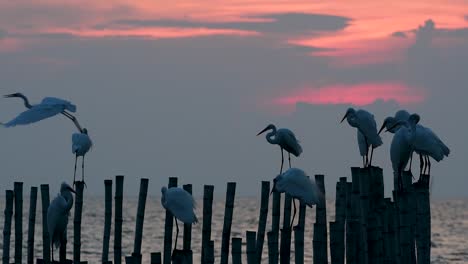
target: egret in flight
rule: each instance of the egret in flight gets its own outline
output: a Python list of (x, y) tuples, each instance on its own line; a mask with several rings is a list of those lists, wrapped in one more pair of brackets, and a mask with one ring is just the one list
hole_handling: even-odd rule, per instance
[(288, 153), (289, 166), (291, 169), (291, 158), (290, 153), (297, 157), (302, 153), (302, 148), (299, 143), (294, 134), (291, 130), (284, 128), (277, 129), (275, 125), (269, 124), (268, 126), (257, 134), (257, 136), (269, 130), (272, 131), (266, 134), (266, 140), (271, 144), (275, 144), (280, 146), (282, 158), (281, 162), (280, 175), (282, 172), (284, 161), (284, 157), (283, 150), (286, 150)]
[(163, 186), (161, 190), (162, 193), (161, 202), (163, 206), (167, 211), (168, 209), (175, 218), (176, 228), (176, 237), (174, 249), (175, 250), (177, 246), (177, 242), (179, 230), (177, 219), (181, 221), (185, 224), (190, 224), (199, 222), (194, 212), (195, 206), (195, 202), (191, 194), (185, 190), (181, 188), (175, 187), (168, 188)]
[(77, 160), (80, 155), (82, 158), (82, 181), (84, 184), (84, 161), (86, 153), (89, 151), (92, 146), (92, 142), (88, 134), (87, 128), (83, 128), (83, 131), (79, 133), (74, 133), (72, 136), (72, 151), (75, 155), (74, 179), (73, 182), (75, 183), (76, 174), (77, 166)]
[(54, 246), (57, 248), (61, 245), (59, 244), (66, 242), (66, 233), (68, 222), (69, 213), (73, 205), (73, 197), (72, 193), (76, 193), (67, 183), (63, 182), (61, 185), (60, 192), (57, 197), (53, 199), (49, 206), (47, 210), (47, 222), (52, 251), (52, 261), (54, 256), (53, 252)]
[[(358, 145), (360, 149), (364, 149), (364, 144), (365, 146), (365, 158), (363, 158), (364, 166), (365, 167), (371, 166), (372, 162), (373, 150), (378, 147), (383, 143), (380, 137), (377, 132), (377, 128), (374, 116), (370, 113), (366, 111), (361, 109), (356, 111), (355, 109), (349, 108), (344, 116), (341, 121), (342, 122), (346, 119), (350, 126), (357, 128), (358, 132), (362, 133), (364, 140), (365, 144), (359, 142), (360, 135), (358, 134)], [(369, 148), (371, 148), (371, 154), (369, 159)]]
[(293, 215), (291, 222), (291, 227), (292, 227), (296, 213), (296, 209), (295, 198), (312, 208), (312, 206), (319, 203), (320, 199), (323, 199), (323, 195), (320, 191), (314, 180), (309, 178), (303, 170), (296, 168), (290, 168), (283, 173), (277, 176), (273, 181), (273, 185), (272, 192), (277, 192), (281, 193), (284, 192), (292, 197), (293, 199), (294, 210)]

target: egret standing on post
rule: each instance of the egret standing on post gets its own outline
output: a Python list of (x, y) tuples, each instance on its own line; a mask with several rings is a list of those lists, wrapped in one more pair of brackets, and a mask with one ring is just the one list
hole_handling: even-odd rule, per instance
[[(373, 150), (379, 146), (383, 143), (380, 137), (377, 132), (377, 128), (374, 116), (370, 113), (366, 111), (361, 109), (356, 111), (355, 109), (349, 108), (341, 121), (342, 123), (346, 118), (349, 124), (349, 125), (358, 129), (358, 132), (362, 133), (365, 142), (365, 146), (366, 152), (364, 160), (364, 167), (371, 166), (372, 162)], [(360, 149), (364, 148), (360, 145), (363, 145), (362, 142), (359, 142), (359, 133), (358, 135), (358, 142)], [(371, 154), (369, 160), (369, 148), (371, 148)]]
[(168, 209), (175, 218), (176, 226), (176, 238), (175, 242), (174, 249), (175, 250), (177, 246), (177, 242), (179, 231), (177, 220), (178, 219), (185, 224), (190, 224), (199, 222), (194, 212), (195, 206), (195, 202), (191, 194), (185, 190), (181, 188), (175, 187), (168, 188), (163, 186), (161, 190), (162, 193), (161, 202), (163, 206), (167, 211)]
[(54, 245), (57, 249), (60, 245), (60, 244), (66, 242), (66, 233), (68, 222), (69, 213), (73, 205), (73, 195), (70, 193), (76, 193), (67, 183), (63, 182), (61, 185), (60, 192), (54, 200), (50, 204), (47, 210), (47, 222), (49, 235), (51, 244), (52, 254), (52, 262), (53, 260), (53, 253)]
[(302, 152), (302, 148), (299, 143), (294, 134), (291, 130), (284, 128), (276, 129), (275, 125), (269, 124), (268, 126), (257, 134), (257, 136), (265, 132), (265, 131), (272, 130), (272, 131), (266, 134), (266, 140), (271, 144), (275, 144), (280, 146), (281, 150), (282, 160), (281, 162), (280, 175), (282, 172), (284, 162), (284, 158), (283, 149), (287, 151), (288, 153), (289, 166), (291, 169), (291, 159), (290, 155), (291, 153), (298, 158)]
[(75, 155), (74, 179), (73, 182), (75, 183), (77, 164), (77, 160), (80, 155), (82, 158), (82, 181), (84, 184), (84, 161), (86, 153), (89, 151), (92, 146), (92, 142), (89, 136), (88, 137), (88, 132), (86, 128), (83, 128), (82, 132), (80, 133), (74, 133), (72, 136), (72, 151)]

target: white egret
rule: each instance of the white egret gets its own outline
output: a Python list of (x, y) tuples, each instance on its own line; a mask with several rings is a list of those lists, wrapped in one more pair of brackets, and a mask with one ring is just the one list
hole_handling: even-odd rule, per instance
[(163, 186), (161, 190), (162, 193), (161, 202), (164, 208), (170, 211), (175, 218), (176, 226), (176, 237), (174, 249), (177, 247), (177, 242), (179, 230), (177, 219), (181, 221), (186, 224), (190, 224), (199, 222), (194, 212), (195, 206), (195, 202), (191, 194), (185, 190), (181, 188), (175, 187), (168, 188)]
[[(372, 162), (373, 150), (379, 146), (383, 143), (380, 137), (377, 132), (376, 122), (374, 116), (370, 113), (366, 111), (361, 109), (356, 111), (355, 109), (349, 108), (341, 121), (342, 123), (346, 118), (350, 126), (357, 128), (359, 132), (361, 132), (364, 137), (366, 145), (366, 149), (365, 162), (364, 167), (371, 166)], [(368, 153), (371, 147), (371, 153), (370, 160)], [(361, 145), (358, 140), (359, 147)]]
[(72, 151), (75, 155), (75, 163), (74, 174), (74, 178), (73, 182), (75, 183), (77, 164), (77, 160), (80, 155), (82, 158), (82, 180), (84, 184), (84, 161), (86, 153), (89, 151), (92, 146), (92, 142), (88, 134), (87, 128), (83, 128), (83, 131), (80, 133), (74, 133), (72, 136)]
[(49, 206), (47, 210), (47, 222), (52, 251), (52, 262), (53, 260), (53, 253), (54, 245), (57, 249), (61, 243), (66, 242), (66, 233), (68, 222), (69, 213), (73, 205), (73, 195), (70, 193), (76, 193), (67, 183), (63, 182), (61, 185), (60, 192), (57, 197), (53, 199)]
[(294, 156), (299, 157), (302, 152), (302, 148), (299, 143), (294, 134), (291, 130), (284, 128), (277, 129), (275, 125), (269, 124), (268, 126), (257, 134), (257, 136), (265, 132), (265, 131), (272, 130), (272, 131), (266, 134), (266, 140), (271, 144), (275, 144), (280, 146), (281, 150), (282, 160), (281, 162), (280, 175), (282, 172), (284, 161), (284, 157), (283, 150), (286, 150), (288, 153), (289, 166), (291, 169), (291, 158), (290, 154), (292, 153)]
[(291, 228), (296, 214), (296, 205), (294, 199), (297, 199), (312, 208), (312, 206), (318, 203), (322, 198), (323, 200), (323, 195), (320, 191), (314, 180), (309, 178), (303, 170), (296, 168), (290, 168), (283, 173), (277, 176), (273, 181), (273, 185), (272, 192), (277, 192), (281, 193), (284, 192), (289, 195), (293, 198), (294, 209), (293, 217), (291, 223)]

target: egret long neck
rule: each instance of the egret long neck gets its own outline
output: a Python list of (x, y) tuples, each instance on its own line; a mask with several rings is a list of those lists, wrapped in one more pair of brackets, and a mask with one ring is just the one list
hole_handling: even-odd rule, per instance
[(32, 106), (29, 102), (28, 98), (23, 95), (24, 94), (19, 94), (18, 97), (23, 99), (25, 107), (29, 109), (30, 108), (32, 108)]
[(274, 129), (273, 127), (272, 131), (266, 134), (266, 140), (271, 144), (278, 144), (278, 139), (276, 135), (277, 132), (275, 127)]
[(73, 200), (73, 195), (69, 192), (64, 192), (62, 195), (65, 199), (67, 203), (66, 208), (65, 207), (66, 212), (69, 212), (71, 209), (73, 205), (74, 199)]

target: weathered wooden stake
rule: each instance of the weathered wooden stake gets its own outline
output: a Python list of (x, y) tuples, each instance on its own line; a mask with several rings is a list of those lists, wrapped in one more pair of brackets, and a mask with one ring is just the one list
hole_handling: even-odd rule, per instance
[(418, 234), (417, 247), (417, 254), (418, 263), (424, 263), (422, 264), (430, 263), (431, 239), (431, 223), (430, 200), (430, 195), (429, 191), (430, 181), (430, 175), (422, 175), (419, 181), (415, 185), (416, 190), (417, 210), (417, 214), (418, 224), (416, 230)]
[(22, 242), (23, 238), (22, 237), (23, 233), (22, 228), (23, 203), (23, 182), (14, 182), (14, 202), (15, 210), (14, 208), (15, 228), (15, 256), (14, 256), (16, 264), (22, 264)]
[(278, 233), (273, 231), (269, 231), (271, 232), (267, 232), (268, 246), (268, 254), (269, 264), (277, 264), (279, 259), (277, 258), (279, 257), (278, 252)]
[(268, 213), (270, 185), (270, 181), (262, 181), (261, 198), (261, 204), (259, 216), (259, 220), (257, 232), (256, 247), (257, 259), (257, 263), (261, 263), (262, 259), (263, 245), (264, 243), (266, 226)]
[(75, 207), (74, 216), (74, 242), (73, 259), (74, 263), (79, 263), (81, 262), (80, 257), (81, 259), (80, 253), (81, 255), (81, 220), (82, 216), (83, 198), (84, 182), (80, 181), (77, 181), (76, 184), (75, 190), (76, 194), (75, 197), (76, 199), (74, 207)]
[(206, 254), (205, 259), (206, 257), (206, 262), (204, 263), (210, 264), (214, 263), (215, 260), (214, 255), (214, 241), (212, 240), (210, 240), (206, 249)]
[[(347, 181), (346, 177), (341, 177), (339, 182), (337, 182), (336, 187), (335, 215), (335, 222), (333, 225), (330, 221), (330, 245), (332, 244), (332, 238), (334, 238), (333, 245), (334, 246), (330, 246), (331, 260), (333, 264), (334, 263), (344, 264), (345, 256), (345, 242), (344, 238), (345, 234), (345, 225), (347, 205), (346, 195), (347, 191)], [(332, 234), (332, 225), (335, 233), (336, 234)]]
[(114, 264), (121, 264), (122, 258), (122, 234), (123, 214), (122, 210), (123, 204), (123, 190), (124, 176), (118, 175), (116, 178), (115, 201), (115, 207), (114, 209), (115, 213), (114, 226), (115, 226), (114, 233)]
[(291, 215), (292, 197), (286, 193), (284, 201), (283, 222), (283, 227), (281, 231), (280, 252), (280, 263), (283, 264), (289, 264), (290, 262), (290, 258), (291, 236), (291, 229), (290, 225), (291, 219)]
[(299, 208), (298, 225), (294, 226), (294, 230), (295, 238), (294, 237), (295, 245), (295, 262), (296, 264), (300, 264), (304, 263), (304, 237), (305, 223), (306, 211), (306, 207), (305, 203), (301, 202), (300, 203)]
[(315, 175), (315, 180), (318, 187), (322, 194), (322, 197), (319, 202), (316, 206), (316, 221), (314, 225), (313, 244), (313, 258), (315, 264), (324, 264), (328, 263), (328, 257), (327, 248), (328, 244), (327, 231), (326, 201), (326, 195), (324, 183), (324, 175)]
[(6, 198), (4, 215), (5, 215), (4, 221), (3, 238), (3, 253), (2, 260), (3, 264), (9, 264), (10, 252), (10, 245), (11, 227), (13, 211), (14, 193), (12, 190), (6, 190), (5, 193)]
[(358, 235), (359, 230), (357, 229), (359, 225), (359, 221), (356, 214), (357, 206), (357, 201), (358, 193), (353, 193), (356, 184), (354, 182), (354, 176), (352, 182), (346, 183), (346, 232), (345, 236), (346, 244), (346, 264), (354, 264), (358, 263), (358, 250), (357, 245), (359, 240)]
[(49, 205), (50, 201), (49, 194), (49, 185), (47, 184), (41, 184), (40, 187), (41, 191), (42, 211), (42, 219), (43, 241), (43, 261), (45, 264), (49, 264), (50, 262), (50, 237), (48, 231), (47, 216), (47, 212)]
[(141, 255), (141, 248), (143, 232), (143, 228), (145, 211), (149, 180), (146, 178), (142, 178), (140, 182), (140, 189), (138, 202), (135, 232), (134, 249), (132, 255), (133, 261), (137, 263), (141, 263), (142, 256)]
[(255, 264), (257, 260), (256, 247), (256, 232), (254, 231), (246, 231), (246, 239), (247, 243), (246, 247), (247, 259), (247, 263), (250, 264)]
[[(190, 224), (184, 224), (183, 244), (183, 248), (186, 252), (187, 251), (191, 250), (191, 241), (192, 229), (192, 225)], [(183, 184), (183, 189), (187, 191), (188, 193), (192, 194), (192, 185), (190, 184), (185, 184), (184, 186)]]
[(236, 186), (236, 182), (228, 182), (227, 185), (225, 208), (224, 220), (222, 236), (221, 255), (221, 264), (227, 264), (229, 256), (229, 246), (232, 222), (233, 213), (235, 196)]
[[(269, 250), (274, 250), (272, 251), (278, 253), (279, 243), (279, 235), (281, 207), (281, 193), (277, 192), (273, 192), (272, 207), (272, 227), (271, 231), (276, 233), (276, 235), (271, 236), (272, 239), (275, 238), (278, 240), (275, 242), (271, 241), (271, 244), (269, 244)], [(275, 244), (278, 248), (275, 250), (270, 248), (270, 246), (274, 246)]]
[[(164, 243), (164, 247), (163, 252), (164, 252), (163, 259), (163, 263), (166, 264), (170, 264), (171, 262), (172, 252), (171, 254), (172, 248), (172, 243), (173, 221), (173, 217), (172, 213), (168, 210), (166, 210), (165, 219)], [(169, 180), (168, 188), (175, 187), (177, 187), (177, 178), (175, 177), (170, 177)]]
[(154, 252), (156, 253), (151, 253), (151, 257), (150, 262), (152, 264), (161, 264), (161, 253), (159, 252)]
[(232, 263), (235, 264), (241, 264), (242, 262), (242, 238), (237, 237), (233, 237), (232, 240), (231, 245), (232, 243)]
[(108, 257), (109, 249), (110, 235), (112, 220), (112, 180), (104, 180), (105, 190), (105, 220), (104, 225), (103, 244), (103, 248), (102, 255), (101, 259), (103, 263), (107, 262), (109, 260)]
[(369, 263), (368, 235), (368, 219), (370, 208), (369, 198), (370, 180), (371, 180), (370, 175), (369, 168), (361, 168), (359, 171), (359, 191), (360, 195), (359, 199), (360, 213), (359, 220), (360, 218), (362, 239), (360, 245), (360, 257), (361, 255), (360, 263), (365, 264)]
[(36, 216), (37, 194), (37, 187), (31, 187), (30, 194), (29, 218), (28, 229), (28, 237), (27, 246), (28, 244), (27, 253), (27, 263), (29, 264), (33, 264), (34, 262), (34, 244), (35, 224)]
[[(201, 255), (202, 263), (208, 263), (210, 260), (208, 254), (207, 257), (205, 251), (209, 249), (211, 238), (211, 234), (212, 212), (212, 208), (214, 185), (204, 185), (203, 208), (203, 214), (202, 237), (202, 246)], [(213, 257), (214, 259), (214, 254)]]

